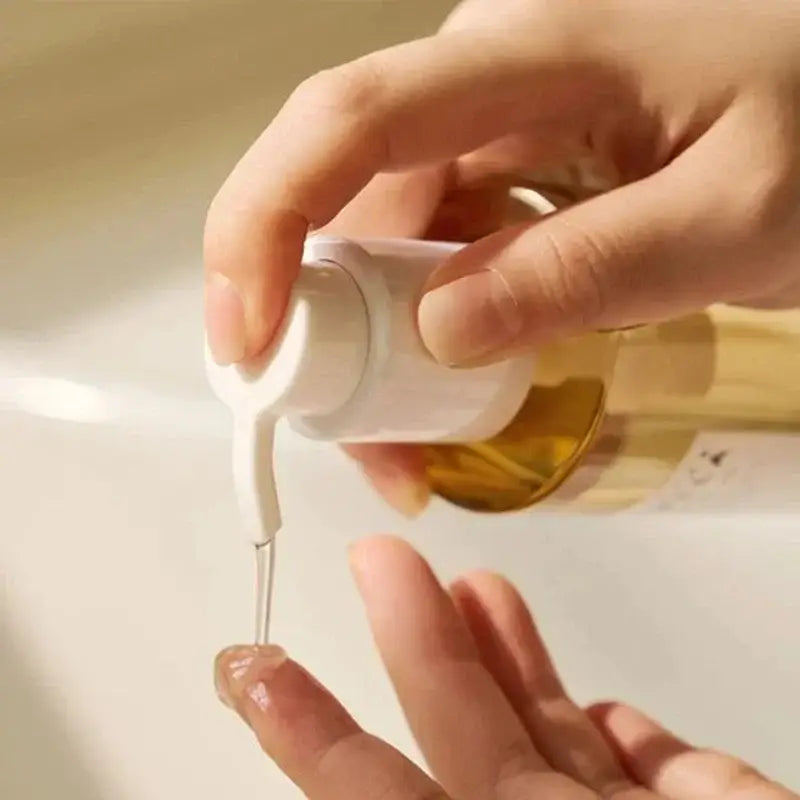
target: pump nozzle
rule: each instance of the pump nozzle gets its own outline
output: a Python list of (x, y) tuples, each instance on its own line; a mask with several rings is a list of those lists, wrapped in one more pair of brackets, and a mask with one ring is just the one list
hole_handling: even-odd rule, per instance
[(257, 547), (269, 544), (281, 526), (281, 515), (275, 482), (273, 460), (274, 438), (276, 418), (267, 414), (259, 416), (234, 415), (233, 452), (233, 466), (234, 482), (245, 535)]
[(255, 644), (264, 644), (268, 643), (274, 578), (275, 552), (275, 537), (281, 526), (280, 508), (275, 482), (273, 461), (275, 417), (267, 415), (256, 417), (242, 415), (234, 419), (233, 458), (234, 481), (245, 533), (255, 547), (256, 569), (256, 587)]

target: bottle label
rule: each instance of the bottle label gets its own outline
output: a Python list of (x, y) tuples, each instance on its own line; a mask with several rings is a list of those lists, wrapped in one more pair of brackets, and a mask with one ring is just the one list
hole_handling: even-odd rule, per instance
[(690, 450), (666, 484), (633, 510), (640, 512), (723, 512), (800, 513), (800, 435), (739, 432), (704, 432), (697, 436)]

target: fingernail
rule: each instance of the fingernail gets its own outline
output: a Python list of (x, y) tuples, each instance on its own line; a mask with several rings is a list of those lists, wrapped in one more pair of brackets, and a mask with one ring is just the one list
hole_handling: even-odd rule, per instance
[(383, 498), (397, 511), (409, 519), (419, 516), (426, 508), (430, 500), (431, 491), (429, 486), (422, 475), (416, 476), (395, 467), (381, 464), (365, 466), (364, 471), (368, 479)]
[(244, 304), (239, 290), (231, 280), (219, 273), (215, 273), (207, 280), (205, 292), (206, 326), (209, 345), (215, 360), (222, 365), (238, 362), (244, 357), (246, 350), (246, 326)]
[(433, 356), (441, 363), (455, 366), (489, 354), (501, 355), (504, 350), (512, 348), (523, 328), (523, 320), (520, 308), (505, 277), (497, 270), (485, 270), (462, 277), (426, 293), (419, 304), (418, 323), (423, 341)]
[(215, 687), (220, 700), (229, 707), (236, 709), (244, 697), (248, 696), (264, 711), (268, 702), (268, 695), (265, 681), (287, 660), (287, 654), (283, 649), (275, 645), (264, 646), (236, 646), (222, 651), (216, 658), (214, 675)]

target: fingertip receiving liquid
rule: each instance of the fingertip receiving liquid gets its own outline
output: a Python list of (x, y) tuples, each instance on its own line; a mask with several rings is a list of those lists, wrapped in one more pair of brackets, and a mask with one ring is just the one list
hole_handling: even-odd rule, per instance
[(239, 710), (243, 700), (248, 697), (261, 708), (265, 707), (267, 700), (266, 683), (278, 668), (287, 661), (288, 656), (282, 648), (276, 645), (247, 645), (229, 647), (218, 654), (215, 660), (214, 673), (215, 688), (220, 699), (226, 706)]

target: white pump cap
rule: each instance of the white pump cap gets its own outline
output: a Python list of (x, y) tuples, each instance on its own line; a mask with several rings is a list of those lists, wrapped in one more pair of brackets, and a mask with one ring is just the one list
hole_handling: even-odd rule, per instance
[(208, 353), (206, 360), (208, 377), (215, 392), (233, 411), (235, 416), (243, 415), (249, 418), (328, 414), (340, 408), (355, 391), (364, 369), (369, 347), (369, 322), (363, 297), (352, 277), (336, 264), (305, 261), (297, 278), (283, 322), (273, 342), (256, 361), (247, 365), (217, 366)]
[(353, 276), (365, 301), (369, 324), (369, 351), (361, 380), (350, 399), (335, 412), (322, 415), (296, 414), (290, 417), (292, 426), (304, 435), (318, 439), (357, 442), (387, 442), (476, 441), (489, 438), (504, 428), (516, 413), (530, 389), (534, 372), (534, 354), (527, 354), (493, 364), (465, 369), (438, 364), (423, 344), (417, 327), (416, 310), (427, 280), (436, 267), (464, 246), (459, 244), (413, 240), (362, 240), (358, 242), (326, 238), (312, 238), (307, 242), (306, 256), (310, 262), (330, 261), (338, 264)]
[(277, 417), (287, 417), (293, 428), (305, 436), (332, 441), (391, 442), (474, 441), (490, 438), (510, 422), (527, 395), (534, 377), (534, 355), (526, 354), (502, 362), (469, 369), (456, 369), (437, 363), (423, 345), (416, 326), (416, 308), (426, 280), (442, 260), (459, 249), (460, 245), (412, 240), (382, 240), (354, 242), (340, 239), (309, 238), (302, 263), (282, 325), (274, 341), (255, 364), (220, 367), (207, 352), (207, 372), (214, 391), (234, 411), (234, 469), (237, 491), (251, 539), (267, 542), (280, 523), (271, 467), (273, 430)]
[(427, 277), (443, 259), (459, 249), (460, 245), (412, 240), (374, 240), (357, 242), (320, 237), (307, 240), (303, 261), (284, 320), (273, 343), (255, 364), (219, 367), (207, 356), (208, 377), (215, 392), (233, 411), (235, 418), (287, 417), (292, 427), (308, 437), (333, 441), (472, 441), (486, 439), (500, 431), (513, 417), (526, 396), (533, 379), (535, 358), (530, 353), (501, 362), (468, 369), (453, 368), (437, 363), (423, 345), (416, 326), (416, 306)]
[(206, 346), (206, 367), (209, 380), (216, 394), (231, 408), (234, 418), (233, 449), (233, 470), (236, 493), (247, 538), (259, 547), (271, 541), (281, 524), (280, 507), (275, 485), (273, 460), (274, 430), (278, 417), (289, 414), (317, 415), (333, 412), (346, 402), (358, 385), (368, 353), (369, 333), (367, 313), (363, 298), (353, 279), (335, 264), (305, 263), (296, 282), (282, 325), (273, 343), (256, 362), (246, 365), (218, 366)]

